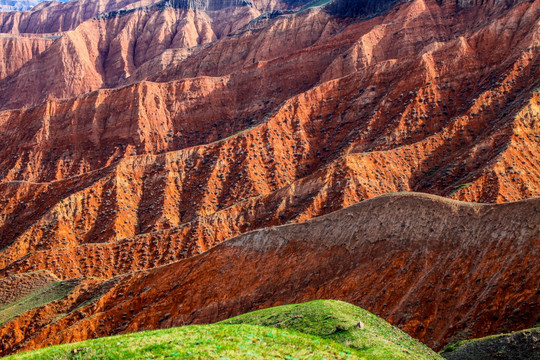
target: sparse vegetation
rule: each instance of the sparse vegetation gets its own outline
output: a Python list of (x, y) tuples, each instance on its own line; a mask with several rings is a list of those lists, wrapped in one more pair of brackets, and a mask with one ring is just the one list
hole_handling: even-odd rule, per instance
[(76, 281), (63, 281), (50, 284), (47, 286), (13, 303), (7, 304), (1, 307), (0, 308), (0, 324), (2, 324), (17, 316), (29, 310), (52, 302), (61, 299), (71, 292), (76, 285)]
[(472, 185), (472, 183), (463, 183), (465, 184), (461, 184), (454, 186), (454, 188), (452, 189), (457, 190), (461, 189), (466, 188)]

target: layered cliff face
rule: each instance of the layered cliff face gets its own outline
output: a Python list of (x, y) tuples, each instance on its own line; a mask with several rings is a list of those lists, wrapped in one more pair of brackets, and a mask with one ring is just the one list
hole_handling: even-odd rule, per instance
[[(538, 68), (536, 4), (525, 3), (467, 35), (426, 47), (424, 43), (451, 36), (434, 25), (443, 18), (443, 10), (432, 2), (429, 16), (441, 12), (426, 29), (414, 37), (410, 33), (420, 24), (429, 23), (420, 2), (404, 5), (386, 16), (347, 25), (323, 11), (310, 11), (249, 25), (251, 29), (217, 41), (162, 72), (158, 83), (140, 82), (114, 90), (102, 90), (68, 100), (52, 100), (34, 108), (0, 113), (1, 145), (0, 175), (4, 183), (0, 200), (3, 205), (1, 256), (3, 267), (18, 272), (48, 268), (49, 258), (57, 258), (54, 273), (63, 278), (99, 273), (114, 276), (126, 271), (154, 266), (197, 253), (242, 232), (288, 221), (302, 221), (383, 193), (407, 190), (423, 191), (476, 202), (503, 202), (537, 196), (540, 192), (538, 144)], [(136, 235), (139, 255), (127, 258), (116, 241), (131, 243)], [(100, 251), (107, 266), (96, 266), (88, 255)], [(159, 254), (173, 253), (156, 258), (143, 249), (156, 241)], [(501, 34), (509, 22), (519, 24), (507, 41)], [(451, 30), (468, 32), (460, 18)], [(407, 15), (416, 15), (416, 22), (400, 23)], [(189, 79), (168, 82), (181, 74)], [(467, 75), (455, 71), (466, 67)]]
[(359, 305), (385, 318), (436, 349), (451, 340), (464, 336), (478, 337), (487, 334), (532, 326), (540, 314), (538, 306), (540, 285), (538, 256), (540, 247), (540, 203), (537, 199), (508, 204), (492, 205), (468, 204), (420, 194), (399, 194), (379, 197), (306, 223), (277, 227), (249, 233), (222, 244), (199, 256), (152, 270), (132, 273), (102, 284), (92, 301), (67, 312), (72, 303), (59, 303), (53, 310), (35, 318), (39, 309), (31, 310), (0, 326), (2, 353), (138, 330), (211, 322), (253, 310), (283, 304), (322, 298), (342, 299)]
[(270, 11), (276, 9), (288, 9), (303, 5), (308, 1), (276, 0), (257, 0), (253, 1), (233, 0), (138, 0), (76, 0), (67, 2), (44, 2), (39, 4), (30, 11), (20, 12), (0, 12), (0, 32), (13, 34), (26, 33), (42, 34), (66, 32), (77, 28), (82, 23), (93, 18), (117, 16), (136, 9), (158, 6), (161, 8), (170, 7), (187, 10), (210, 11), (222, 10), (229, 7), (238, 7), (249, 6), (259, 11)]
[(33, 58), (44, 52), (54, 41), (57, 37), (37, 36), (25, 36), (3, 35), (0, 34), (0, 60), (0, 80), (15, 72)]
[[(417, 0), (385, 3), (357, 2), (364, 13), (357, 18), (334, 13), (331, 4), (312, 3), (301, 10), (297, 2), (216, 3), (156, 4), (111, 13), (86, 21), (42, 45), (31, 36), (31, 52), (15, 46), (9, 48), (12, 53), (28, 54), (26, 64), (11, 64), (0, 84), (0, 106), (7, 110), (0, 113), (0, 278), (7, 279), (45, 269), (69, 287), (77, 281), (90, 281), (88, 289), (133, 277), (131, 272), (165, 265), (200, 254), (237, 235), (273, 225), (301, 222), (385, 193), (401, 191), (420, 191), (466, 201), (499, 203), (540, 196), (540, 67), (540, 2), (461, 4), (455, 1)], [(444, 307), (446, 326), (440, 333), (419, 331), (406, 318), (402, 305), (395, 305), (395, 321), (436, 347), (464, 328), (461, 308)], [(59, 307), (44, 306), (41, 311), (68, 313), (87, 300), (86, 290)], [(521, 319), (491, 327), (483, 317), (475, 335), (519, 326)], [(28, 341), (26, 332), (4, 349), (11, 352), (18, 343), (29, 349), (43, 340)], [(443, 299), (422, 292), (413, 302), (419, 307), (424, 298), (443, 308)], [(12, 334), (37, 314), (30, 313), (8, 325)], [(85, 338), (64, 332), (57, 342)], [(33, 330), (48, 325), (49, 317), (43, 317)], [(503, 242), (500, 251), (514, 252), (509, 242)], [(478, 298), (466, 298), (479, 304), (487, 298), (478, 291)], [(261, 16), (261, 10), (289, 9)], [(102, 325), (91, 325), (92, 331), (99, 336)], [(512, 292), (501, 288), (501, 300)], [(103, 333), (121, 331), (106, 327)], [(148, 326), (162, 326), (151, 319)], [(194, 10), (191, 6), (211, 6)], [(203, 301), (213, 301), (210, 293)]]
[(8, 12), (0, 13), (0, 32), (16, 34), (23, 33), (57, 33), (75, 29), (78, 25), (85, 21), (104, 13), (126, 9), (134, 8), (151, 4), (152, 0), (78, 0), (64, 3), (60, 2), (44, 2), (39, 4), (30, 11), (24, 12)]
[[(40, 53), (38, 58), (24, 57), (20, 59), (19, 71), (0, 83), (0, 109), (10, 109), (36, 105), (50, 98), (65, 98), (79, 95), (94, 90), (119, 86), (136, 71), (147, 76), (165, 68), (160, 65), (165, 55), (172, 54), (172, 62), (176, 63), (198, 49), (202, 45), (212, 42), (240, 29), (261, 13), (253, 3), (211, 1), (203, 3), (160, 2), (141, 7), (139, 3), (130, 3), (129, 7), (122, 7), (121, 10), (102, 12), (101, 7), (95, 10), (100, 16), (82, 23), (73, 30), (62, 33), (42, 35), (44, 37), (58, 39), (47, 51)], [(290, 6), (285, 2), (278, 2), (271, 4), (260, 2), (256, 6), (280, 8)], [(7, 63), (6, 67), (14, 67), (11, 57), (6, 54), (0, 58), (0, 63)], [(32, 29), (28, 32), (43, 32), (39, 25), (27, 25)], [(16, 47), (24, 47), (25, 43), (12, 35)], [(32, 12), (32, 19), (37, 18), (39, 10)], [(42, 74), (39, 78), (34, 77), (36, 73)], [(9, 20), (4, 20), (4, 24), (11, 24)], [(47, 19), (54, 15), (45, 15)], [(147, 62), (155, 64), (147, 66)], [(113, 6), (107, 2), (107, 7)], [(61, 9), (63, 13), (69, 10)]]
[[(114, 87), (122, 80), (130, 76), (139, 66), (161, 54), (168, 49), (187, 49), (211, 42), (244, 25), (258, 14), (250, 7), (245, 6), (241, 8), (228, 8), (212, 14), (168, 7), (163, 9), (156, 7), (149, 9), (139, 9), (123, 15), (88, 21), (80, 25), (76, 30), (65, 33), (40, 56), (25, 64), (19, 71), (3, 81), (0, 87), (3, 94), (0, 101), (3, 108), (14, 108), (38, 104), (48, 98), (62, 98), (74, 96), (105, 87)], [(44, 74), (36, 79), (35, 73)]]

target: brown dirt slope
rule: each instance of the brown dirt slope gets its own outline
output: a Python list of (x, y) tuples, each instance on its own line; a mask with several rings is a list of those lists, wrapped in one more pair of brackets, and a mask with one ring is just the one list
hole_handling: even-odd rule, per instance
[(58, 278), (49, 272), (45, 271), (38, 271), (34, 272), (30, 272), (23, 274), (16, 274), (12, 276), (4, 278), (0, 280), (0, 308), (4, 308), (18, 301), (39, 289), (40, 289), (60, 280)]
[(240, 313), (271, 306), (323, 298), (343, 299), (363, 307), (387, 319), (434, 348), (456, 339), (482, 336), (532, 326), (540, 315), (539, 245), (540, 199), (495, 205), (470, 204), (422, 194), (401, 193), (382, 196), (304, 223), (275, 227), (247, 233), (217, 246), (202, 255), (150, 270), (123, 275), (104, 284), (110, 289), (92, 303), (71, 312), (56, 322), (31, 326), (25, 337), (8, 335), (20, 332), (21, 321), (14, 319), (0, 328), (4, 353), (130, 331), (217, 321)]

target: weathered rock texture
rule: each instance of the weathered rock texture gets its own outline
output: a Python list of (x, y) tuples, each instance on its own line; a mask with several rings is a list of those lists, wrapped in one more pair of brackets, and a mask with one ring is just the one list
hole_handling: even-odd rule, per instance
[(421, 194), (394, 194), (375, 198), (312, 221), (251, 232), (228, 241), (199, 256), (147, 271), (130, 273), (103, 284), (105, 290), (90, 303), (57, 318), (57, 312), (67, 312), (61, 308), (40, 317), (38, 326), (33, 326), (32, 311), (1, 326), (0, 334), (3, 353), (113, 334), (194, 323), (212, 322), (245, 312), (267, 307), (322, 298), (342, 299), (361, 306), (385, 318), (436, 349), (457, 336), (477, 337), (508, 330), (532, 326), (539, 317), (540, 262), (540, 199), (494, 205), (469, 204)]
[(152, 3), (152, 0), (76, 0), (78, 1), (60, 2), (44, 2), (39, 4), (30, 11), (24, 12), (8, 12), (0, 13), (0, 32), (17, 34), (22, 33), (57, 33), (74, 29), (83, 22), (99, 15), (105, 13), (147, 5)]
[[(66, 100), (50, 100), (36, 107), (0, 113), (0, 203), (3, 209), (0, 221), (0, 273), (48, 269), (63, 279), (84, 275), (114, 276), (124, 272), (165, 264), (178, 258), (191, 256), (241, 232), (289, 221), (299, 222), (390, 191), (422, 191), (475, 202), (505, 202), (540, 195), (539, 117), (538, 16), (538, 3), (525, 3), (501, 14), (488, 23), (469, 30), (460, 15), (472, 22), (478, 14), (463, 13), (455, 18), (454, 30), (470, 34), (468, 40), (460, 37), (426, 46), (426, 42), (442, 36), (436, 25), (445, 13), (436, 3), (414, 2), (392, 10), (389, 15), (347, 25), (319, 10), (274, 19), (213, 43), (165, 71), (156, 82), (137, 82), (118, 89), (102, 90)], [(513, 36), (505, 41), (510, 22), (517, 21)], [(405, 34), (423, 25), (416, 38)], [(186, 79), (166, 82), (176, 74), (184, 74)], [(102, 263), (95, 263), (91, 254), (99, 254)]]
[[(79, 24), (42, 50), (32, 51), (26, 64), (14, 65), (0, 84), (0, 106), (7, 110), (0, 113), (0, 279), (45, 269), (62, 281), (97, 276), (105, 280), (191, 258), (239, 234), (273, 225), (301, 222), (385, 193), (400, 191), (420, 191), (472, 202), (499, 203), (540, 196), (540, 25), (540, 3), (527, 1), (512, 3), (497, 1), (465, 6), (455, 1), (419, 0), (398, 3), (365, 20), (335, 15), (325, 5), (292, 12), (293, 2), (260, 1), (253, 5), (227, 6), (211, 12), (153, 4), (106, 14)], [(434, 346), (446, 342), (454, 330), (434, 334), (406, 328)], [(447, 327), (458, 327), (460, 310), (448, 309)], [(257, 17), (263, 9), (290, 9)], [(509, 289), (500, 296), (514, 296)], [(16, 341), (27, 342), (26, 334)]]
[(55, 39), (55, 37), (27, 36), (4, 35), (0, 33), (0, 60), (0, 79), (2, 79), (16, 71), (33, 58), (39, 55), (49, 47)]

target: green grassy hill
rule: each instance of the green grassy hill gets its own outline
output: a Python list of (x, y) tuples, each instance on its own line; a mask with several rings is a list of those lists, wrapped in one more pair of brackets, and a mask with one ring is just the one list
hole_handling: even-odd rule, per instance
[(320, 300), (299, 304), (286, 305), (262, 310), (249, 313), (223, 321), (222, 324), (250, 324), (292, 330), (330, 340), (346, 345), (359, 351), (361, 355), (367, 359), (442, 359), (436, 353), (404, 332), (377, 316), (365, 310), (346, 302), (331, 300)]
[(353, 305), (338, 301), (321, 300), (302, 304), (288, 305), (262, 310), (242, 315), (216, 324), (191, 326), (152, 331), (147, 331), (86, 341), (77, 343), (55, 346), (7, 357), (11, 360), (34, 359), (173, 359), (350, 359), (382, 360), (395, 359), (442, 359), (441, 357), (403, 332), (374, 315)]
[(540, 327), (530, 329), (476, 339), (470, 340), (465, 340), (448, 346), (440, 353), (443, 357), (449, 360), (490, 360), (494, 359), (501, 360), (536, 360), (540, 359)]

